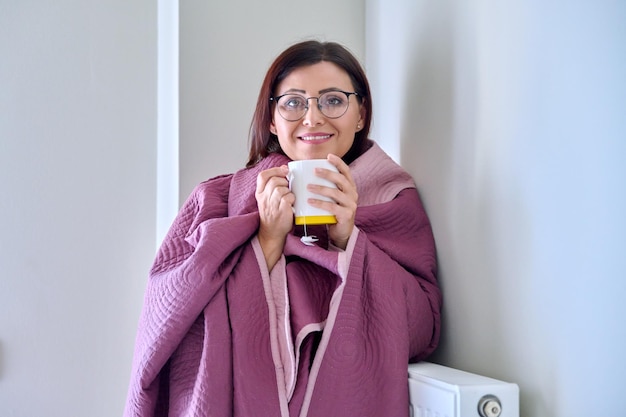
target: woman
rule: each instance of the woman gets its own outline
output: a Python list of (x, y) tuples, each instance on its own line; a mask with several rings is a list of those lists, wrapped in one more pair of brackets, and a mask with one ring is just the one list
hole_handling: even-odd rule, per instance
[[(441, 296), (437, 283), (435, 249), (430, 225), (411, 177), (367, 137), (373, 108), (367, 79), (357, 60), (339, 44), (308, 41), (291, 46), (276, 59), (263, 82), (251, 128), (251, 148), (248, 166), (235, 174), (217, 177), (200, 184), (185, 203), (158, 252), (150, 277), (138, 335), (126, 416), (217, 416), (408, 416), (407, 362), (421, 360), (435, 349), (439, 335)], [(309, 200), (309, 204), (329, 210), (337, 219), (336, 225), (307, 227), (319, 240), (314, 247), (301, 244), (302, 228), (293, 224), (294, 195), (289, 191), (287, 161), (326, 157), (339, 171), (323, 170), (317, 174), (336, 184), (337, 188), (317, 187), (311, 190), (334, 201)]]

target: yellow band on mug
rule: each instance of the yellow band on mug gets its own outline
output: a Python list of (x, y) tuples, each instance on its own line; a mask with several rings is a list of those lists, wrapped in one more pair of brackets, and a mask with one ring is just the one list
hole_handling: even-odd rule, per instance
[(295, 221), (295, 225), (313, 225), (334, 224), (338, 223), (334, 215), (318, 215), (316, 216), (296, 216)]

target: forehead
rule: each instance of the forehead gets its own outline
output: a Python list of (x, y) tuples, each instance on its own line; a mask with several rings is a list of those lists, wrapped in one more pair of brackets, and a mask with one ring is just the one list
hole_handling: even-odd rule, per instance
[(280, 94), (290, 90), (299, 90), (311, 94), (317, 94), (321, 91), (330, 88), (336, 88), (352, 92), (353, 88), (350, 77), (347, 72), (335, 64), (327, 61), (322, 62), (307, 66), (300, 67), (293, 70), (277, 87), (277, 93)]

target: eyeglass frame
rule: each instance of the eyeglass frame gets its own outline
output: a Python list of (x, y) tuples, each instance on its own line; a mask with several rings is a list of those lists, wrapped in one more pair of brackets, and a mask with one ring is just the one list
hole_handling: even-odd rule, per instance
[[(317, 107), (321, 114), (325, 117), (329, 119), (336, 119), (340, 118), (346, 114), (349, 107), (350, 100), (350, 96), (353, 95), (357, 97), (360, 97), (359, 93), (355, 92), (348, 92), (343, 90), (335, 89), (325, 91), (315, 98), (315, 96), (307, 97), (303, 95), (296, 93), (290, 92), (280, 95), (276, 97), (270, 97), (269, 100), (275, 102), (277, 106), (279, 100), (283, 97), (290, 95), (295, 95), (304, 98), (307, 104), (304, 111), (303, 115), (296, 119), (287, 119), (278, 109), (278, 112), (283, 119), (290, 122), (295, 122), (300, 120), (305, 117), (310, 108), (309, 103), (309, 99), (316, 99), (317, 103)], [(323, 112), (319, 103), (319, 98), (325, 94), (334, 92), (345, 94), (348, 100), (348, 104), (345, 110), (341, 115), (332, 117), (333, 116), (328, 116)]]

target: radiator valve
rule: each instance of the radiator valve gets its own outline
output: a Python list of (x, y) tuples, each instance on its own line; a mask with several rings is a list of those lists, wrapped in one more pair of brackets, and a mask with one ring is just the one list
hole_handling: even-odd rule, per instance
[(478, 404), (478, 412), (481, 417), (498, 417), (501, 415), (502, 409), (500, 401), (496, 396), (492, 395), (484, 395), (480, 400)]

